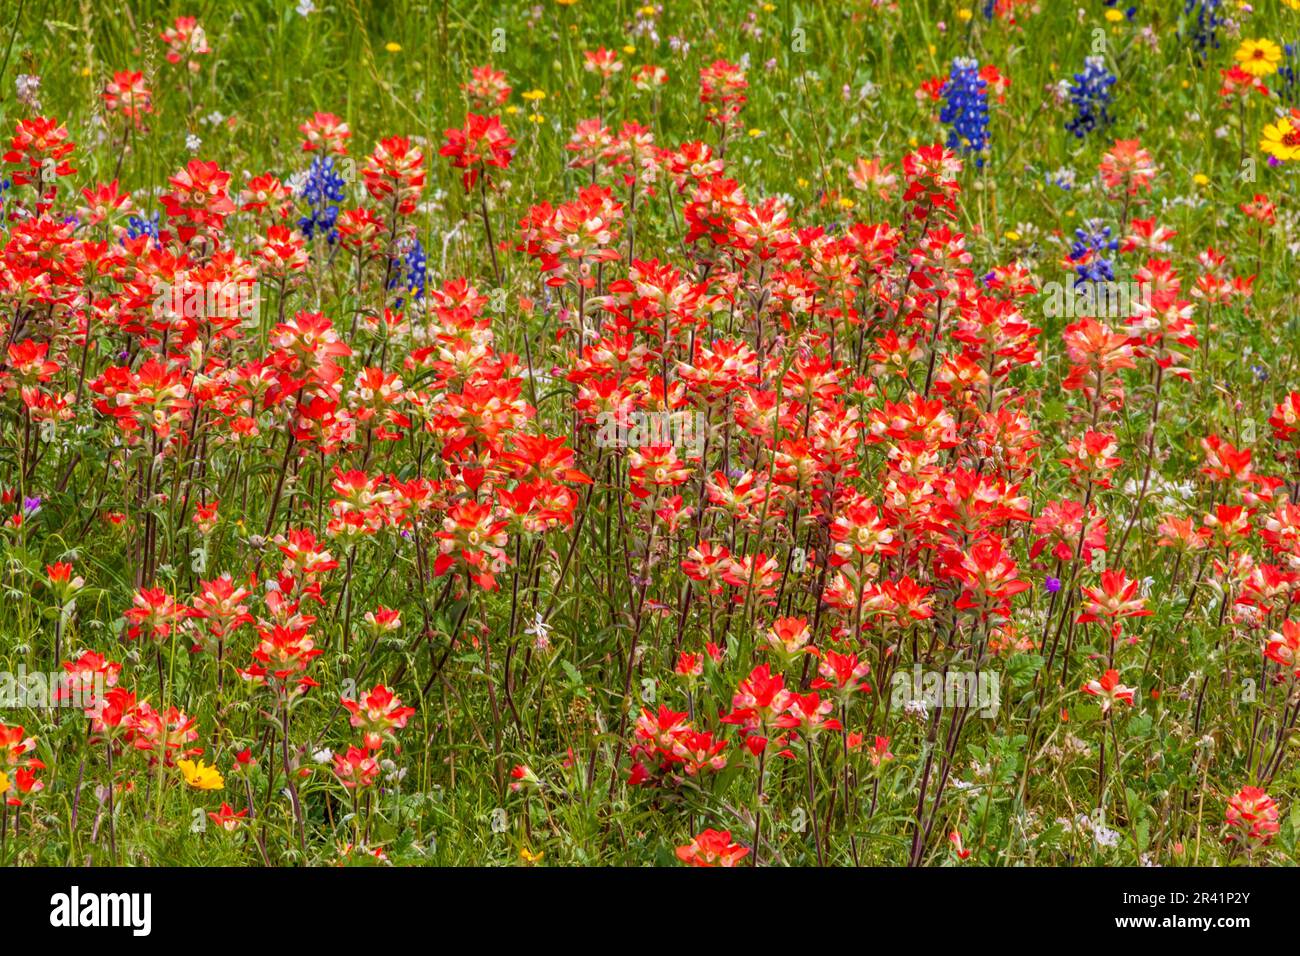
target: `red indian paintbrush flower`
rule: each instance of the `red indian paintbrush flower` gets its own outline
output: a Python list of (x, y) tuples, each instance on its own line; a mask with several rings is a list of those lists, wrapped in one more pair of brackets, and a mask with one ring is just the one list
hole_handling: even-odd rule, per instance
[(489, 167), (504, 169), (508, 167), (512, 159), (515, 142), (508, 134), (498, 116), (484, 116), (470, 112), (466, 117), (465, 125), (461, 128), (452, 128), (445, 130), (446, 141), (439, 151), (441, 155), (451, 158), (453, 167), (464, 170), (462, 177), (462, 184), (465, 191), (470, 192)]
[(1082, 685), (1083, 692), (1091, 696), (1098, 697), (1102, 712), (1107, 713), (1115, 703), (1134, 704), (1136, 689), (1124, 685), (1119, 682), (1119, 672), (1114, 669), (1108, 669), (1099, 680), (1095, 678)]
[(707, 867), (715, 866), (734, 867), (746, 856), (750, 853), (749, 849), (738, 844), (732, 843), (730, 831), (718, 831), (711, 829), (705, 829), (688, 844), (676, 849), (677, 858), (690, 866)]
[(352, 135), (348, 124), (332, 113), (324, 112), (315, 112), (311, 118), (299, 127), (304, 136), (302, 151), (311, 152), (319, 150), (340, 155), (347, 155), (347, 141)]
[(378, 202), (391, 209), (395, 214), (405, 216), (414, 213), (425, 184), (424, 156), (406, 137), (393, 137), (377, 143), (361, 172), (367, 191)]
[(408, 720), (415, 712), (415, 707), (403, 707), (400, 699), (387, 687), (379, 683), (359, 701), (346, 698), (341, 699), (342, 706), (349, 712), (351, 726), (362, 731), (364, 745), (369, 751), (379, 751), (385, 740), (394, 740), (394, 731), (404, 728)]
[(1280, 830), (1279, 811), (1275, 802), (1261, 787), (1245, 786), (1230, 798), (1225, 813), (1225, 821), (1228, 831), (1224, 839), (1251, 848), (1268, 844)]
[(1089, 623), (1097, 621), (1110, 621), (1112, 637), (1119, 638), (1122, 618), (1150, 616), (1153, 612), (1146, 607), (1146, 599), (1138, 595), (1139, 581), (1128, 579), (1124, 571), (1116, 569), (1107, 569), (1101, 573), (1100, 588), (1083, 587), (1084, 609), (1077, 619), (1078, 623)]

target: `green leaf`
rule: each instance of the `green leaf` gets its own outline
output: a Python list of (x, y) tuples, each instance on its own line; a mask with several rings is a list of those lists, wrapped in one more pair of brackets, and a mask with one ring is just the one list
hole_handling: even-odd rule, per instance
[(1039, 654), (1019, 653), (1014, 655), (1008, 660), (1005, 673), (1013, 685), (1028, 682), (1043, 666), (1045, 662), (1044, 658)]

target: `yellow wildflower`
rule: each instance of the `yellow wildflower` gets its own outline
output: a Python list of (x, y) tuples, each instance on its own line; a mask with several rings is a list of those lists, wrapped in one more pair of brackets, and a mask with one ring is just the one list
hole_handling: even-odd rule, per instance
[(1282, 49), (1275, 43), (1266, 39), (1248, 39), (1243, 41), (1234, 54), (1242, 69), (1253, 76), (1262, 77), (1275, 73), (1282, 58)]
[(1285, 162), (1300, 159), (1300, 129), (1290, 117), (1282, 117), (1275, 123), (1264, 126), (1263, 137), (1260, 143), (1260, 150), (1278, 160)]
[(183, 774), (186, 784), (196, 789), (205, 790), (219, 790), (224, 788), (224, 779), (215, 766), (207, 766), (201, 759), (197, 764), (193, 761), (181, 759), (177, 761), (177, 765)]

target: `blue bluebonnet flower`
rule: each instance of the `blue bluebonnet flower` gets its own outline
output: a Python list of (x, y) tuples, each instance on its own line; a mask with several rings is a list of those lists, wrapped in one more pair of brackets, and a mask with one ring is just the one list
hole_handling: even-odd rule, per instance
[(126, 234), (129, 239), (136, 239), (143, 235), (148, 235), (156, 241), (159, 239), (159, 212), (154, 212), (148, 219), (132, 215), (127, 220)]
[[(426, 272), (426, 253), (421, 241), (414, 239), (404, 254), (392, 260), (392, 277), (389, 282), (389, 289), (399, 288), (410, 295), (414, 301), (421, 301), (425, 290)], [(399, 297), (394, 306), (401, 308), (403, 300)]]
[(1075, 231), (1075, 240), (1070, 247), (1069, 260), (1075, 263), (1075, 272), (1079, 282), (1108, 282), (1114, 279), (1113, 264), (1105, 255), (1118, 249), (1120, 243), (1111, 236), (1111, 228), (1099, 219), (1090, 219)]
[(1068, 167), (1060, 167), (1054, 172), (1045, 174), (1045, 183), (1050, 186), (1054, 186), (1065, 191), (1072, 191), (1076, 184), (1076, 174), (1074, 170)]
[[(1130, 5), (1123, 10), (1126, 20), (1132, 21), (1135, 17), (1137, 10), (1136, 5)], [(1103, 0), (1103, 5), (1108, 8), (1115, 8), (1119, 6), (1119, 0)]]
[(1217, 31), (1218, 27), (1224, 24), (1225, 20), (1220, 11), (1222, 0), (1184, 0), (1184, 19), (1181, 36), (1190, 41), (1197, 56), (1202, 64), (1206, 61), (1210, 50), (1217, 50), (1220, 46)]
[(981, 167), (984, 162), (982, 154), (987, 149), (989, 120), (986, 93), (986, 82), (979, 77), (979, 62), (969, 58), (958, 58), (953, 60), (951, 72), (941, 91), (944, 104), (940, 113), (940, 121), (953, 126), (947, 141), (948, 148), (977, 154), (976, 165)]
[(1082, 140), (1092, 130), (1108, 126), (1113, 121), (1108, 109), (1112, 101), (1111, 89), (1117, 78), (1108, 70), (1102, 57), (1093, 56), (1085, 59), (1084, 71), (1075, 73), (1069, 88), (1069, 98), (1076, 111), (1075, 117), (1066, 124), (1066, 129)]
[(405, 257), (405, 269), (407, 280), (407, 288), (416, 300), (422, 299), (424, 293), (426, 273), (426, 255), (422, 243), (416, 238)]
[(345, 180), (336, 169), (334, 156), (318, 156), (312, 163), (300, 192), (300, 197), (307, 202), (308, 213), (299, 219), (299, 229), (308, 241), (317, 235), (323, 235), (331, 245), (338, 237), (336, 226), (339, 211), (338, 203), (344, 199)]
[(1300, 106), (1300, 76), (1296, 72), (1297, 59), (1300, 59), (1300, 47), (1293, 43), (1283, 44), (1284, 59), (1278, 69), (1279, 82), (1275, 84), (1280, 98), (1285, 103), (1292, 106)]
[(986, 20), (992, 20), (995, 10), (996, 0), (985, 0), (982, 10), (984, 16)]

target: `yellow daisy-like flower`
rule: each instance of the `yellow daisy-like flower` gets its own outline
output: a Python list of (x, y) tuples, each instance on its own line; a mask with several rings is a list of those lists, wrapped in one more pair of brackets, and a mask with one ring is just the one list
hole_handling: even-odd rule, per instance
[(1290, 118), (1283, 117), (1273, 124), (1266, 125), (1263, 131), (1263, 138), (1260, 143), (1260, 150), (1280, 161), (1286, 162), (1300, 159), (1300, 130)]
[(183, 774), (186, 784), (196, 789), (203, 790), (219, 790), (224, 788), (224, 779), (215, 766), (207, 766), (200, 760), (197, 764), (193, 761), (181, 759), (177, 761), (177, 765)]
[(8, 792), (10, 788), (10, 783), (7, 775), (2, 771), (0, 771), (0, 796)]
[(1209, 178), (1204, 174), (1198, 173), (1193, 175), (1193, 181), (1196, 185), (1201, 186), (1209, 185)]
[(973, 15), (972, 11), (968, 8), (963, 7), (956, 12), (959, 20), (964, 23), (968, 22), (972, 19)]
[(533, 853), (529, 848), (523, 847), (520, 852), (520, 858), (527, 863), (532, 864), (541, 861), (544, 855), (544, 851), (542, 852)]
[(522, 98), (528, 101), (539, 101), (545, 99), (547, 94), (543, 90), (537, 89), (533, 89), (522, 93)]
[(385, 46), (385, 50), (390, 53), (396, 53), (401, 52), (402, 48), (400, 44), (390, 41)]
[(1263, 77), (1276, 72), (1283, 55), (1280, 47), (1275, 43), (1266, 39), (1247, 39), (1239, 46), (1234, 55), (1244, 71), (1256, 77)]
[(1108, 9), (1104, 15), (1106, 20), (1110, 22), (1121, 22), (1124, 18), (1124, 13), (1117, 9)]
[(1300, 10), (1300, 0), (1283, 0), (1283, 3), (1289, 8), (1295, 10)]

